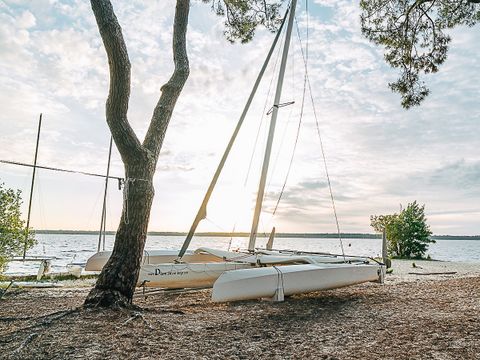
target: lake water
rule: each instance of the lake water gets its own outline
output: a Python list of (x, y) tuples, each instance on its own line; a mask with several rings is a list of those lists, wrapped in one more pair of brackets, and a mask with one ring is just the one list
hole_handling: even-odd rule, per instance
[[(52, 256), (56, 258), (52, 261), (52, 272), (66, 271), (66, 265), (72, 262), (83, 262), (96, 252), (98, 239), (97, 235), (45, 234), (37, 234), (38, 244), (27, 253), (28, 256)], [(436, 244), (431, 244), (427, 253), (432, 259), (450, 261), (480, 263), (480, 240), (437, 240)], [(328, 238), (276, 238), (274, 242), (274, 249), (292, 249), (310, 251), (327, 252), (341, 255), (341, 247), (338, 239)], [(346, 255), (354, 255), (376, 257), (381, 256), (381, 239), (344, 239), (343, 243)], [(219, 237), (197, 237), (192, 240), (190, 249), (194, 249), (202, 246), (223, 249), (247, 248), (248, 238), (244, 237), (235, 238)], [(184, 237), (180, 236), (148, 236), (145, 249), (179, 249), (183, 243)], [(6, 271), (9, 274), (35, 274), (38, 269), (38, 263), (11, 262)], [(106, 236), (106, 251), (113, 247), (114, 235)], [(267, 239), (261, 238), (257, 241), (257, 247), (264, 247)]]

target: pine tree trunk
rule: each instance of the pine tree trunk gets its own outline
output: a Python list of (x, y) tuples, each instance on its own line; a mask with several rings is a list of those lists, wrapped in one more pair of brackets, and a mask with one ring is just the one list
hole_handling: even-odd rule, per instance
[(124, 186), (124, 202), (121, 220), (116, 235), (112, 254), (100, 275), (94, 288), (88, 296), (85, 302), (85, 306), (116, 307), (129, 307), (132, 303), (133, 294), (137, 281), (146, 238), (151, 207), (154, 195), (154, 191), (152, 183), (153, 173), (143, 162), (136, 166), (136, 171), (127, 171), (127, 177)]
[(173, 30), (173, 55), (175, 68), (169, 80), (161, 89), (162, 93), (154, 110), (148, 131), (142, 144), (137, 138), (127, 119), (127, 114), (130, 89), (130, 62), (121, 29), (109, 0), (91, 0), (91, 4), (108, 58), (110, 74), (110, 85), (108, 98), (106, 104), (106, 119), (117, 147), (124, 163), (126, 176), (124, 187), (124, 196), (122, 216), (116, 235), (113, 253), (102, 270), (95, 286), (85, 300), (85, 306), (96, 307), (131, 307), (134, 291), (137, 283), (147, 232), (151, 208), (154, 194), (153, 181), (156, 165), (170, 119), (177, 100), (189, 75), (189, 66), (186, 48), (186, 34), (189, 10), (189, 0), (177, 0)]

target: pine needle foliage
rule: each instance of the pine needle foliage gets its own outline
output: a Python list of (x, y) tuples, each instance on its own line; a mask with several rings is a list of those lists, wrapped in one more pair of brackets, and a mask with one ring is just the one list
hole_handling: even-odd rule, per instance
[(426, 98), (430, 91), (421, 78), (421, 74), (436, 73), (447, 58), (448, 48), (451, 39), (447, 30), (459, 26), (473, 26), (480, 21), (480, 0), (360, 0), (362, 31), (365, 37), (374, 43), (384, 47), (384, 59), (392, 67), (400, 70), (400, 77), (394, 82), (388, 84), (391, 90), (400, 94), (402, 98), (401, 103), (405, 109), (418, 105)]

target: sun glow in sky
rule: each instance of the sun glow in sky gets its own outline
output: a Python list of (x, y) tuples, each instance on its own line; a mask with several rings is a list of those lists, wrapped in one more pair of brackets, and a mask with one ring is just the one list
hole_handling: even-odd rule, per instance
[[(425, 77), (432, 93), (421, 107), (406, 111), (401, 108), (399, 96), (390, 92), (386, 83), (396, 80), (397, 73), (384, 64), (382, 51), (363, 38), (360, 31), (358, 1), (310, 1), (309, 36), (309, 72), (342, 232), (370, 232), (369, 215), (397, 212), (400, 205), (416, 200), (426, 205), (426, 212), (434, 234), (480, 234), (480, 109), (478, 102), (480, 91), (480, 49), (477, 45), (480, 27), (453, 29), (449, 57), (438, 73)], [(109, 134), (104, 117), (104, 105), (108, 89), (108, 70), (105, 53), (88, 1), (40, 0), (36, 1), (4, 0), (0, 2), (0, 86), (1, 115), (0, 159), (32, 163), (39, 112), (44, 114), (38, 164), (105, 174), (108, 151)], [(153, 231), (184, 231), (188, 229), (244, 105), (272, 41), (274, 35), (260, 29), (250, 45), (230, 44), (224, 39), (222, 19), (212, 14), (208, 5), (192, 0), (188, 33), (188, 50), (191, 74), (174, 112), (158, 164), (155, 185), (156, 192), (149, 228)], [(294, 105), (282, 109), (277, 128), (263, 215), (258, 232), (269, 232), (274, 224), (279, 232), (336, 232), (311, 105), (308, 96), (293, 165), (278, 211), (273, 218), (271, 213), (284, 182), (298, 127), (304, 73), (299, 40), (294, 35), (281, 102), (295, 101)], [(119, 1), (112, 1), (124, 34), (132, 64), (132, 86), (129, 119), (140, 139), (144, 136), (161, 86), (169, 78), (172, 67), (171, 41), (174, 1)], [(264, 109), (271, 107), (273, 88), (268, 90), (274, 71), (275, 55), (208, 208), (208, 219), (199, 226), (199, 231), (249, 231), (268, 122)], [(38, 229), (98, 229), (104, 185), (103, 179), (38, 170), (31, 224)], [(0, 179), (6, 186), (22, 189), (26, 201), (29, 192), (31, 169), (0, 164)], [(113, 181), (109, 188), (107, 229), (115, 230), (120, 217), (123, 196)], [(304, 46), (306, 30), (305, 2), (299, 1), (297, 18)], [(111, 173), (116, 176), (124, 176), (119, 154), (114, 150)]]

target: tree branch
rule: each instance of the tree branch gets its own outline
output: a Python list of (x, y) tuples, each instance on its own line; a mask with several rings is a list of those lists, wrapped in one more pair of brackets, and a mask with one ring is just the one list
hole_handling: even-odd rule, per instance
[(186, 47), (186, 34), (188, 22), (190, 0), (177, 0), (173, 30), (173, 55), (175, 68), (169, 80), (161, 89), (162, 93), (154, 110), (151, 123), (143, 143), (145, 149), (151, 152), (155, 160), (158, 158), (168, 125), (177, 100), (189, 75), (189, 65)]
[(108, 0), (91, 0), (91, 5), (108, 58), (110, 73), (110, 82), (109, 93), (106, 105), (106, 119), (114, 140), (124, 162), (128, 164), (130, 159), (138, 159), (143, 150), (139, 141), (128, 121), (127, 115), (130, 91), (130, 69), (131, 67), (121, 28), (115, 15), (111, 2)]

